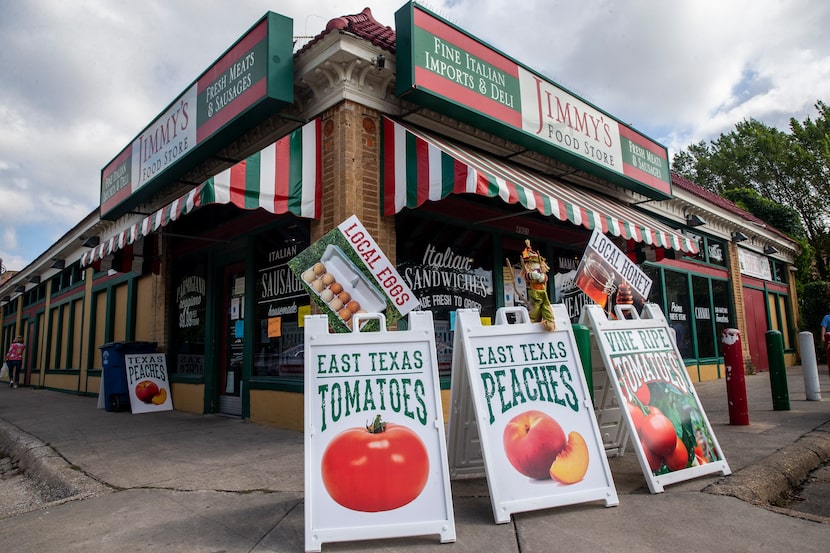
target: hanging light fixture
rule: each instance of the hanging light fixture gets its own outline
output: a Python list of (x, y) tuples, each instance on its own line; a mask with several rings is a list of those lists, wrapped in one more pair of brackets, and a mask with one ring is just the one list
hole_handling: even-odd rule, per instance
[(686, 216), (686, 222), (687, 226), (694, 227), (705, 225), (706, 221), (699, 216), (695, 214), (690, 214)]

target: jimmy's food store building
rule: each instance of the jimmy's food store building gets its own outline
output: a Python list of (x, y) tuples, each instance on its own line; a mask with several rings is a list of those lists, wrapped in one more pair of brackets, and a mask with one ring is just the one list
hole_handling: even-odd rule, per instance
[[(750, 362), (758, 349), (747, 329), (782, 330), (789, 357), (794, 360), (795, 298), (789, 266), (797, 252), (794, 242), (731, 205), (721, 204), (669, 172), (667, 149), (417, 5), (409, 3), (398, 12), (395, 31), (375, 21), (369, 11), (332, 20), (323, 32), (293, 53), (291, 20), (269, 13), (236, 42), (102, 171), (101, 206), (1, 289), (4, 345), (18, 332), (27, 335), (27, 383), (77, 393), (99, 393), (102, 344), (120, 340), (153, 341), (167, 354), (174, 408), (200, 413), (224, 413), (289, 428), (302, 428), (303, 316), (313, 311), (308, 293), (288, 268), (288, 261), (350, 216), (356, 215), (416, 294), (421, 308), (433, 311), (442, 381), (448, 395), (452, 339), (451, 314), (458, 308), (479, 308), (483, 317), (494, 317), (496, 308), (521, 301), (521, 283), (516, 281), (519, 256), (528, 238), (550, 262), (549, 296), (565, 303), (575, 320), (587, 299), (574, 284), (575, 271), (593, 229), (599, 228), (654, 279), (650, 300), (660, 304), (677, 333), (692, 379), (720, 378), (724, 369), (718, 346), (720, 330), (735, 326), (745, 332), (745, 357)], [(597, 285), (609, 288), (608, 307), (616, 301), (611, 285), (599, 277)], [(747, 295), (760, 299), (749, 313), (741, 301)], [(733, 242), (736, 231), (748, 240)]]

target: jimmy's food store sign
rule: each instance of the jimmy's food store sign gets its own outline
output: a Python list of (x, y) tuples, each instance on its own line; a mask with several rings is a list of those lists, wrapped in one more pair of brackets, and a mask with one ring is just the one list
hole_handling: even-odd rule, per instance
[(191, 168), (201, 159), (215, 151), (234, 137), (248, 118), (272, 112), (282, 106), (293, 102), (292, 19), (269, 12), (241, 38), (213, 65), (208, 69), (112, 161), (101, 172), (101, 216), (109, 215), (112, 219), (136, 205)]
[(651, 197), (662, 199), (672, 197), (667, 149), (603, 112), (536, 74), (414, 3), (408, 3), (396, 13), (397, 41), (397, 94), (509, 138), (528, 147)]

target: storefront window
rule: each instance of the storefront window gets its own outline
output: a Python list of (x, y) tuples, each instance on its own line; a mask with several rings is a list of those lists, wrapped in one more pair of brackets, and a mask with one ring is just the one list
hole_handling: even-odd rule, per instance
[(702, 358), (713, 357), (717, 356), (715, 342), (713, 320), (714, 314), (711, 299), (710, 300), (709, 280), (698, 276), (692, 276), (692, 286), (694, 301), (694, 317), (698, 349), (698, 357)]
[[(733, 326), (730, 314), (729, 287), (727, 281), (711, 280), (712, 291), (712, 295), (715, 323), (716, 340), (719, 341), (724, 330)], [(717, 354), (720, 355), (720, 349)]]
[(665, 271), (666, 316), (670, 325), (675, 331), (677, 343), (682, 356), (686, 358), (695, 357), (691, 323), (692, 322), (690, 297), (686, 274), (673, 271)]
[(304, 347), (303, 330), (298, 323), (302, 308), (309, 306), (310, 299), (303, 286), (288, 266), (287, 262), (310, 245), (307, 229), (294, 226), (282, 227), (262, 233), (255, 238), (256, 260), (256, 326), (253, 368), (253, 377), (277, 377), (302, 378), (304, 367)]
[(773, 278), (775, 282), (786, 283), (785, 264), (779, 261), (772, 261), (773, 274)]
[[(658, 305), (662, 308), (671, 327), (675, 330), (679, 348), (684, 358), (712, 358), (720, 356), (720, 337), (724, 329), (734, 326), (730, 305), (729, 285), (727, 281), (721, 280), (669, 270), (661, 270), (657, 265), (645, 265), (642, 270), (654, 281), (648, 301)], [(694, 328), (694, 340), (691, 334)]]
[[(722, 266), (726, 266), (725, 246), (723, 242), (715, 240), (711, 238), (707, 238), (705, 242), (706, 254), (707, 261), (711, 264)], [(703, 242), (700, 247), (704, 247)]]
[(641, 267), (643, 271), (652, 281), (652, 285), (649, 296), (646, 300), (647, 302), (656, 304), (662, 308), (663, 308), (663, 299), (661, 281), (661, 273), (659, 268), (654, 265), (645, 265)]
[(174, 318), (172, 329), (171, 349), (172, 365), (169, 369), (172, 374), (199, 377), (204, 376), (205, 336), (207, 319), (206, 314), (206, 261), (202, 255), (177, 263), (176, 274), (174, 278), (173, 294)]
[(409, 215), (398, 216), (397, 233), (398, 240), (397, 257), (398, 270), (419, 300), (421, 309), (432, 311), (435, 326), (438, 354), (439, 372), (446, 374), (451, 368), (452, 336), (450, 329), (451, 312), (463, 308), (479, 309), (482, 317), (494, 317), (496, 307), (493, 284), (492, 239), (491, 235), (480, 230), (473, 231), (452, 225)]

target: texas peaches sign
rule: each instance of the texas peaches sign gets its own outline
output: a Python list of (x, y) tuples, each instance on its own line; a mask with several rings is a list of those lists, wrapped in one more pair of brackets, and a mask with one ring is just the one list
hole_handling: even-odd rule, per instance
[(292, 19), (269, 12), (227, 51), (218, 61), (207, 70), (102, 170), (100, 199), (102, 216), (117, 208), (139, 191), (153, 192), (147, 185), (161, 186), (161, 176), (170, 174), (169, 170), (175, 167), (181, 172), (188, 170), (183, 162), (192, 160), (194, 152), (201, 147), (235, 119), (270, 100), (276, 105), (293, 102)]
[(672, 195), (667, 148), (632, 130), (612, 117), (491, 48), (411, 1), (396, 13), (398, 48), (397, 65), (398, 69), (397, 94), (440, 111), (450, 111), (453, 115), (470, 123), (492, 128), (494, 123), (499, 132), (524, 145), (553, 157), (562, 158), (583, 169), (655, 198), (666, 198)]

